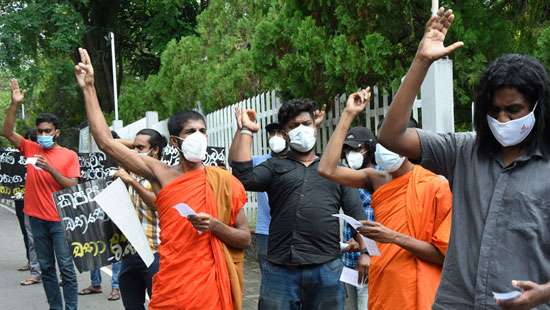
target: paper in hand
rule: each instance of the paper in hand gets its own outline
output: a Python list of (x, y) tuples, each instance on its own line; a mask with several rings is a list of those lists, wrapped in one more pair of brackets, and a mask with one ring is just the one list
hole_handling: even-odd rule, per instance
[(360, 283), (359, 282), (359, 276), (358, 271), (347, 267), (343, 267), (342, 272), (340, 277), (340, 281), (357, 287), (360, 288), (364, 287), (364, 285)]
[[(190, 207), (186, 204), (184, 203), (179, 203), (172, 208), (174, 208), (178, 211), (181, 216), (186, 218), (189, 219), (189, 216), (193, 216), (196, 215), (196, 212)], [(197, 229), (198, 234), (202, 234), (202, 232), (198, 230)]]
[(34, 169), (38, 169), (40, 170), (41, 168), (37, 166), (36, 166), (38, 159), (37, 157), (27, 157), (25, 161), (25, 165), (29, 164), (34, 166), (36, 168)]
[(523, 294), (519, 291), (509, 291), (511, 292), (501, 293), (493, 292), (493, 295), (496, 300), (506, 301), (507, 300), (512, 300), (517, 298)]
[(193, 209), (186, 204), (184, 203), (179, 203), (172, 208), (174, 208), (179, 212), (181, 216), (188, 218), (189, 215), (195, 215), (196, 213)]
[[(371, 239), (364, 236), (362, 236), (366, 244), (366, 248), (370, 256), (380, 256), (381, 254), (379, 249), (375, 241)], [(352, 217), (344, 214), (333, 214), (332, 216), (340, 218), (350, 225), (352, 228), (356, 229), (362, 226), (361, 222), (360, 222)]]

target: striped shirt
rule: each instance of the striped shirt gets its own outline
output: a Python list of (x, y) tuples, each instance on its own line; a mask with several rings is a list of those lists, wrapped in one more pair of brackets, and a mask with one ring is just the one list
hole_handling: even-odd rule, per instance
[[(141, 198), (137, 192), (134, 188), (130, 186), (129, 189), (130, 196), (136, 210), (137, 216), (141, 223), (149, 243), (151, 249), (155, 252), (157, 251), (160, 244), (160, 231), (158, 214), (156, 210), (149, 207)], [(136, 175), (133, 175), (143, 187), (152, 192), (152, 187), (149, 181), (140, 177)]]

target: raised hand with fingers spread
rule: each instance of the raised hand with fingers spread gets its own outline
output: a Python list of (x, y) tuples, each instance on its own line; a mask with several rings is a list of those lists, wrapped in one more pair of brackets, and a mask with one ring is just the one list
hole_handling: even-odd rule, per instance
[(424, 35), (419, 45), (417, 52), (417, 57), (421, 57), (423, 60), (431, 62), (448, 55), (457, 49), (463, 46), (464, 42), (456, 42), (446, 47), (444, 45), (444, 41), (448, 31), (455, 17), (452, 10), (445, 10), (444, 8), (440, 8), (435, 16), (432, 16), (427, 23)]
[(16, 79), (12, 79), (10, 83), (11, 85), (11, 96), (12, 104), (19, 104), (23, 102), (24, 98), (24, 96), (19, 87), (18, 81)]
[(78, 49), (80, 56), (80, 61), (75, 67), (75, 75), (78, 83), (81, 88), (88, 86), (94, 86), (94, 70), (92, 65), (91, 60), (86, 49), (80, 48)]

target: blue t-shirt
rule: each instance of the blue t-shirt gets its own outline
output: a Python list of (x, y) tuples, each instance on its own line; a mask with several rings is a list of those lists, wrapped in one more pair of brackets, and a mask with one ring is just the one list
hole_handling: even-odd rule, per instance
[[(255, 232), (256, 234), (269, 235), (269, 227), (271, 218), (270, 213), (270, 208), (267, 193), (263, 192), (257, 192), (258, 212), (256, 225)], [(266, 154), (258, 156), (252, 156), (253, 165), (254, 167), (259, 165), (265, 161), (271, 158), (271, 153)]]

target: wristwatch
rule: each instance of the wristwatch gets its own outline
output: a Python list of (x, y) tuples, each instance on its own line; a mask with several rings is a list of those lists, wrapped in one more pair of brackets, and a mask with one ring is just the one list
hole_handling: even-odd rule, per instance
[(363, 248), (365, 249), (361, 249), (360, 252), (362, 254), (366, 254), (370, 256), (370, 255), (367, 248)]

